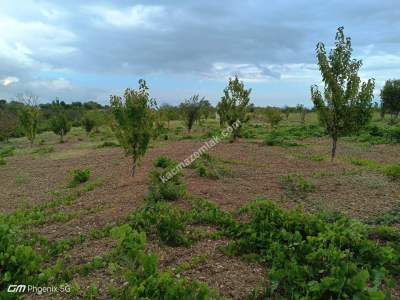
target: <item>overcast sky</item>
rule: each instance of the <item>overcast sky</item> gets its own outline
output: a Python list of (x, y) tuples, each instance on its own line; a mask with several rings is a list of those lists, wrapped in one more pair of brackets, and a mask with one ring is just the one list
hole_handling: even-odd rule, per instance
[(320, 84), (321, 78), (315, 62), (315, 45), (319, 40), (331, 47), (337, 26), (345, 26), (345, 34), (352, 37), (355, 58), (364, 60), (361, 75), (364, 80), (372, 77), (376, 79), (376, 95), (386, 79), (400, 78), (400, 5), (398, 0), (372, 1), (317, 1), (313, 0), (293, 1), (234, 1), (201, 0), (193, 1), (41, 1), (23, 0), (0, 1), (0, 98), (12, 99), (20, 92), (29, 91), (39, 96), (41, 102), (52, 101), (56, 96), (67, 102), (94, 100), (107, 104), (110, 94), (121, 94), (125, 87), (137, 88), (138, 78), (147, 79), (151, 94), (160, 103), (176, 104), (195, 93), (205, 96), (214, 104), (218, 102), (228, 77), (237, 74), (252, 90), (252, 101), (257, 105), (294, 105), (298, 103), (310, 105), (310, 84)]

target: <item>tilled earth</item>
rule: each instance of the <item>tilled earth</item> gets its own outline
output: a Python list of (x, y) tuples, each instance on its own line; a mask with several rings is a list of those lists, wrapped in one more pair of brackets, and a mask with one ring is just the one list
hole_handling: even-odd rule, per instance
[[(218, 180), (200, 177), (191, 169), (184, 170), (187, 187), (191, 194), (202, 196), (217, 203), (224, 209), (232, 211), (259, 197), (269, 198), (286, 209), (297, 205), (298, 201), (288, 198), (279, 178), (291, 173), (298, 173), (315, 183), (316, 189), (302, 202), (307, 210), (333, 209), (341, 211), (358, 218), (364, 218), (380, 214), (392, 208), (399, 202), (400, 196), (399, 184), (390, 180), (378, 172), (351, 165), (347, 158), (355, 156), (368, 159), (375, 159), (382, 163), (393, 163), (398, 161), (399, 147), (380, 145), (366, 149), (342, 142), (338, 160), (333, 164), (329, 160), (315, 161), (303, 158), (311, 154), (328, 155), (329, 141), (325, 139), (304, 140), (304, 147), (288, 148), (267, 146), (242, 140), (232, 143), (221, 142), (210, 153), (231, 172)], [(102, 178), (103, 183), (89, 192), (84, 193), (69, 205), (58, 206), (56, 210), (73, 216), (67, 221), (52, 221), (33, 229), (52, 240), (63, 239), (81, 234), (87, 234), (92, 230), (124, 219), (142, 204), (148, 188), (148, 174), (156, 157), (166, 155), (180, 162), (204, 145), (201, 141), (185, 140), (174, 142), (161, 142), (149, 150), (143, 159), (135, 177), (129, 175), (130, 160), (123, 155), (121, 148), (107, 148), (83, 147), (78, 140), (54, 145), (55, 151), (44, 155), (20, 154), (7, 158), (7, 165), (0, 168), (0, 212), (9, 212), (50, 200), (54, 191), (63, 189), (70, 179), (69, 172), (77, 168), (91, 169), (91, 179)], [(214, 240), (204, 239), (188, 248), (162, 246), (155, 241), (149, 247), (158, 255), (160, 269), (169, 269), (198, 255), (204, 255), (206, 259), (194, 268), (185, 271), (181, 274), (191, 279), (198, 279), (217, 289), (228, 298), (243, 299), (254, 288), (266, 282), (266, 266), (223, 255), (219, 248), (229, 241), (222, 239)], [(109, 251), (113, 245), (112, 238), (90, 239), (77, 245), (70, 252), (72, 264), (81, 264)], [(106, 287), (113, 280), (106, 269), (100, 269), (87, 276), (78, 275), (73, 279), (84, 288), (95, 282), (99, 288), (99, 299), (107, 299)], [(54, 299), (43, 294), (42, 299)]]

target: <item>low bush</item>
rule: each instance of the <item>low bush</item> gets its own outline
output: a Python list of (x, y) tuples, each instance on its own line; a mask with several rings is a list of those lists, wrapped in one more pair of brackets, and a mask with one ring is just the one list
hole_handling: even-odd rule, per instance
[(268, 145), (273, 146), (291, 147), (300, 145), (296, 141), (304, 140), (304, 139), (312, 137), (321, 137), (325, 135), (324, 129), (318, 125), (303, 125), (301, 126), (284, 126), (276, 128), (272, 132), (268, 133), (265, 137), (264, 143)]
[(387, 167), (385, 170), (385, 174), (390, 178), (394, 180), (399, 180), (400, 178), (400, 164), (395, 164), (397, 165), (392, 165)]
[(68, 185), (70, 188), (74, 187), (81, 183), (83, 183), (89, 180), (90, 174), (90, 170), (86, 169), (82, 170), (80, 169), (76, 169), (72, 171), (71, 174), (73, 178), (72, 179)]
[[(179, 169), (174, 176), (168, 180), (167, 179), (168, 173), (172, 171), (175, 166), (177, 166), (177, 162), (165, 156), (160, 156), (155, 161), (153, 170), (150, 173), (150, 181), (149, 192), (147, 198), (148, 200), (157, 202), (158, 201), (171, 201), (176, 200), (182, 197), (186, 194), (186, 187), (183, 182), (182, 178), (184, 174)], [(164, 183), (163, 177), (166, 181)]]
[(360, 133), (356, 138), (359, 141), (363, 142), (367, 142), (371, 144), (391, 144), (400, 143), (400, 126), (378, 126), (377, 124), (368, 126), (363, 130)]
[(302, 175), (298, 174), (288, 174), (288, 175), (280, 177), (280, 181), (287, 195), (290, 199), (297, 200), (297, 199), (304, 200), (309, 192), (313, 192), (315, 190), (315, 186), (313, 182), (306, 180)]
[(15, 152), (15, 147), (11, 146), (7, 147), (5, 147), (0, 149), (0, 157), (6, 157), (13, 156)]
[(7, 288), (9, 284), (33, 284), (38, 283), (40, 271), (41, 257), (36, 253), (32, 247), (17, 229), (4, 222), (0, 219), (0, 297), (2, 299), (11, 299), (9, 293), (7, 293)]
[(133, 213), (130, 218), (130, 225), (134, 228), (152, 235), (156, 235), (165, 243), (172, 246), (183, 245), (188, 245), (188, 240), (185, 235), (187, 221), (187, 217), (184, 211), (168, 203), (162, 202), (153, 203), (151, 202), (141, 209)]
[(112, 234), (118, 241), (114, 253), (118, 260), (122, 262), (126, 266), (125, 278), (127, 282), (118, 298), (121, 299), (197, 299), (201, 300), (210, 299), (218, 299), (219, 295), (214, 291), (209, 289), (206, 284), (201, 283), (195, 280), (190, 282), (186, 279), (179, 279), (169, 272), (157, 272), (157, 256), (150, 254), (146, 254), (145, 248), (146, 244), (146, 235), (142, 232), (138, 232), (128, 225), (124, 225), (112, 230)]
[(343, 216), (336, 216), (330, 223), (318, 215), (307, 214), (300, 210), (283, 211), (270, 201), (261, 199), (251, 203), (241, 210), (241, 214), (247, 215), (248, 221), (243, 222), (235, 234), (236, 238), (235, 247), (238, 254), (256, 253), (268, 264), (270, 285), (265, 292), (267, 297), (295, 299), (385, 299), (385, 293), (384, 289), (391, 285), (390, 274), (399, 274), (399, 260), (398, 253), (392, 247), (380, 245), (368, 239), (368, 231), (365, 225)]
[(205, 177), (213, 179), (218, 179), (222, 177), (227, 176), (231, 174), (231, 172), (220, 163), (216, 158), (212, 156), (208, 153), (202, 153), (199, 158), (194, 161), (190, 166), (190, 168), (194, 168), (199, 176), (201, 177)]

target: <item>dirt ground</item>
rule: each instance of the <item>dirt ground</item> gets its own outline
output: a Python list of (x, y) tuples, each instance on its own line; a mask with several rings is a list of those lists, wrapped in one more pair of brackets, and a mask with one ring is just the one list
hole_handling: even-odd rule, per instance
[[(288, 198), (279, 178), (291, 173), (299, 173), (315, 184), (315, 190), (308, 194), (303, 204), (307, 210), (318, 210), (323, 209), (338, 210), (357, 218), (364, 218), (380, 214), (394, 207), (400, 199), (399, 183), (391, 181), (378, 171), (352, 165), (347, 159), (354, 157), (376, 160), (381, 163), (394, 163), (399, 161), (400, 146), (379, 145), (367, 147), (344, 141), (340, 143), (338, 160), (333, 164), (327, 159), (320, 161), (305, 159), (310, 154), (328, 157), (329, 139), (310, 139), (303, 142), (303, 147), (287, 148), (263, 145), (259, 143), (240, 140), (234, 143), (222, 142), (210, 152), (230, 171), (230, 175), (217, 180), (200, 177), (190, 169), (185, 170), (185, 181), (191, 194), (202, 196), (219, 204), (223, 209), (230, 210), (238, 209), (248, 202), (261, 197), (271, 199), (287, 209), (300, 203)], [(159, 142), (146, 153), (134, 178), (129, 176), (130, 160), (124, 156), (120, 148), (95, 148), (89, 143), (71, 139), (66, 144), (53, 144), (54, 152), (42, 155), (36, 155), (26, 152), (7, 158), (7, 164), (0, 169), (0, 212), (10, 212), (49, 201), (56, 190), (62, 190), (70, 179), (69, 172), (77, 167), (91, 169), (91, 179), (101, 178), (104, 182), (92, 190), (81, 195), (70, 205), (57, 207), (57, 211), (72, 215), (68, 221), (52, 221), (36, 227), (35, 231), (51, 239), (63, 239), (81, 234), (88, 234), (92, 230), (123, 219), (141, 205), (148, 188), (148, 174), (156, 157), (166, 155), (178, 161), (182, 161), (203, 145), (202, 141), (189, 140)], [(225, 256), (218, 248), (228, 242), (224, 239), (214, 240), (202, 240), (188, 248), (182, 247), (174, 248), (153, 244), (151, 248), (158, 254), (161, 269), (173, 268), (197, 255), (206, 255), (206, 260), (190, 270), (184, 271), (182, 275), (205, 282), (229, 298), (242, 299), (254, 288), (266, 281), (266, 268), (259, 264), (244, 261), (239, 258)], [(81, 264), (109, 251), (113, 244), (111, 238), (99, 239), (90, 239), (76, 246), (69, 252), (72, 264)], [(82, 287), (86, 287), (96, 281), (100, 291), (98, 299), (107, 299), (106, 288), (112, 279), (106, 269), (97, 270), (88, 277), (78, 275), (73, 279)]]

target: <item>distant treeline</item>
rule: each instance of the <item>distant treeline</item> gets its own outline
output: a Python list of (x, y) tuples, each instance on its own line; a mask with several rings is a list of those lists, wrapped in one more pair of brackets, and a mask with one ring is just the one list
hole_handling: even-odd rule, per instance
[[(38, 133), (52, 130), (51, 120), (59, 114), (60, 108), (68, 121), (73, 127), (85, 126), (85, 122), (89, 119), (94, 123), (94, 126), (106, 125), (110, 117), (108, 105), (102, 105), (94, 101), (82, 102), (77, 102), (67, 103), (63, 101), (55, 100), (50, 103), (38, 104), (37, 106), (40, 112), (38, 120), (37, 129)], [(0, 140), (24, 136), (24, 132), (19, 121), (20, 115), (23, 108), (27, 106), (23, 101), (9, 101), (2, 99), (0, 102)], [(183, 104), (176, 106), (167, 104), (163, 104), (155, 110), (161, 121), (168, 123), (171, 121), (184, 119), (184, 113), (182, 112), (185, 108)], [(257, 107), (251, 104), (249, 108), (249, 112), (261, 116), (265, 115), (265, 111), (269, 109), (277, 109), (284, 114), (298, 112), (300, 106), (294, 107), (287, 106), (283, 108), (267, 107)], [(209, 101), (203, 100), (202, 117), (211, 119), (215, 118), (217, 112), (216, 107), (212, 106)], [(306, 110), (310, 111), (312, 110), (302, 107)]]

